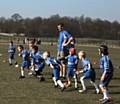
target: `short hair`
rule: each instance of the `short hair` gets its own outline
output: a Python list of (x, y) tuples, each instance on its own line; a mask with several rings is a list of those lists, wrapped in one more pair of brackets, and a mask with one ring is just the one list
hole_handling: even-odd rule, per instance
[(50, 57), (50, 52), (48, 51), (43, 52), (47, 54), (47, 57)]
[(29, 44), (34, 44), (34, 41), (33, 40), (29, 40)]
[(31, 48), (34, 49), (36, 51), (38, 51), (38, 46), (35, 45)]
[(105, 45), (101, 45), (99, 49), (102, 54), (107, 55), (109, 54), (108, 49), (109, 48)]
[(13, 41), (11, 39), (10, 43), (13, 44)]
[(57, 25), (61, 25), (59, 26), (64, 27), (64, 23), (60, 23)]
[(18, 45), (18, 47), (21, 47), (19, 48), (24, 49), (23, 45)]
[(81, 51), (77, 54), (82, 53), (82, 57), (84, 57), (85, 59), (86, 55), (86, 52), (85, 51)]

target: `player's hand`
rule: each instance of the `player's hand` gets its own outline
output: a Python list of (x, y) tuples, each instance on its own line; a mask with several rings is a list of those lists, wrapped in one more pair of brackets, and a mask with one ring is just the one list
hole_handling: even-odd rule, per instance
[(18, 54), (18, 56), (21, 56), (21, 54)]
[(78, 71), (76, 70), (78, 69), (74, 69), (74, 72)]
[(79, 73), (79, 71), (74, 72), (78, 75)]
[(83, 70), (82, 70), (80, 71), (79, 72), (79, 73), (83, 73)]
[(101, 80), (104, 80), (104, 76), (103, 77), (102, 75)]
[(65, 44), (62, 44), (62, 48), (66, 47), (65, 46)]

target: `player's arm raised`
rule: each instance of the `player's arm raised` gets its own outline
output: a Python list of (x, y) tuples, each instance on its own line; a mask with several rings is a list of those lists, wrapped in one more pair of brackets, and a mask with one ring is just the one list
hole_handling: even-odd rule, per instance
[(51, 64), (48, 65), (53, 69), (54, 69), (54, 66)]
[(65, 46), (67, 46), (69, 43), (70, 45), (70, 43), (73, 39), (73, 37), (70, 37), (72, 38), (68, 38), (70, 39), (62, 45)]

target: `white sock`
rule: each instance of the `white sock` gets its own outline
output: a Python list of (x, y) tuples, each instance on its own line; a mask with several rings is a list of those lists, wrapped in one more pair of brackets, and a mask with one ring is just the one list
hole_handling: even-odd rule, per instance
[(13, 59), (9, 58), (9, 63), (12, 64), (12, 60)]
[(78, 79), (74, 78), (75, 84), (75, 88), (77, 88), (77, 80)]
[(58, 80), (57, 82), (60, 87), (63, 88), (64, 86), (62, 82), (60, 81), (62, 80)]
[(24, 76), (24, 70), (25, 69), (21, 68), (21, 76)]
[(65, 77), (65, 75), (64, 73), (62, 77)]
[(104, 99), (108, 98), (108, 91), (106, 89), (103, 93), (104, 97)]
[(81, 83), (84, 91), (85, 89), (86, 91), (86, 87), (84, 83), (84, 82), (83, 78), (84, 80), (84, 76), (80, 78)]
[(57, 82), (55, 77), (53, 77), (53, 79), (55, 86), (57, 86)]
[(95, 82), (91, 81), (90, 81), (92, 85), (93, 83), (93, 85), (95, 88), (97, 92), (99, 89)]
[(68, 81), (68, 85), (72, 84), (70, 83), (72, 82)]
[(31, 71), (34, 71), (34, 68), (32, 66)]

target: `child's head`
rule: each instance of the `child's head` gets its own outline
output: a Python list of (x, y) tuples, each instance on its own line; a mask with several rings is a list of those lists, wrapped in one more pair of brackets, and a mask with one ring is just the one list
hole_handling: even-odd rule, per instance
[(33, 47), (32, 45), (32, 52), (35, 53), (38, 51), (38, 46), (34, 45)]
[(108, 47), (105, 45), (101, 45), (99, 49), (98, 48), (99, 54), (100, 55), (108, 55), (109, 54), (108, 51)]
[(25, 48), (21, 45), (20, 45), (17, 47), (18, 51), (19, 52), (20, 52)]
[(58, 31), (62, 31), (64, 27), (64, 24), (63, 23), (59, 23), (57, 26)]
[(29, 48), (31, 48), (34, 44), (33, 40), (29, 40)]
[(75, 48), (70, 48), (69, 51), (70, 56), (71, 55), (75, 55), (76, 51), (75, 53)]
[(80, 51), (78, 54), (79, 59), (81, 60), (81, 59), (86, 57), (86, 53), (84, 51)]
[(13, 45), (13, 41), (11, 39), (10, 44), (11, 45)]
[(45, 59), (46, 60), (49, 56), (50, 58), (50, 52), (46, 51), (43, 53), (43, 59)]

